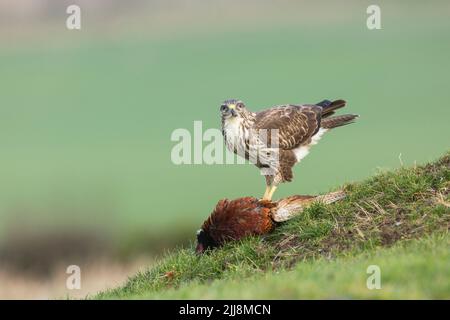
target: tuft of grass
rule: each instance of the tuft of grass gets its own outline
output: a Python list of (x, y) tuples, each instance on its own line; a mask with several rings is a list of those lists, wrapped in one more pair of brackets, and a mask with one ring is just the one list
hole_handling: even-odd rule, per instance
[[(193, 245), (168, 252), (153, 269), (141, 272), (131, 278), (124, 286), (98, 294), (95, 298), (174, 297), (198, 298), (198, 290), (190, 290), (190, 296), (184, 288), (193, 288), (213, 282), (218, 291), (229, 282), (231, 286), (230, 292), (236, 292), (236, 282), (248, 278), (260, 277), (277, 272), (286, 273), (290, 270), (311, 271), (304, 280), (314, 287), (311, 281), (317, 277), (312, 274), (316, 267), (324, 268), (325, 274), (332, 273), (333, 268), (346, 268), (354, 262), (343, 257), (355, 257), (374, 252), (379, 248), (390, 247), (398, 242), (406, 242), (434, 234), (441, 235), (448, 233), (450, 222), (449, 188), (450, 184), (450, 151), (445, 156), (434, 162), (421, 167), (403, 168), (392, 171), (382, 172), (364, 182), (348, 184), (343, 187), (349, 195), (345, 200), (331, 205), (315, 204), (306, 210), (301, 215), (279, 226), (273, 233), (261, 238), (251, 237), (238, 242), (228, 244), (222, 248), (201, 256), (194, 255)], [(414, 255), (414, 251), (403, 252), (405, 257), (395, 262), (396, 250), (385, 253), (384, 259), (397, 264), (400, 269), (407, 265), (408, 256)], [(424, 297), (449, 295), (448, 281), (443, 281), (445, 288), (439, 287)], [(444, 240), (434, 240), (438, 253), (447, 260), (449, 256), (442, 254), (442, 248), (448, 245), (448, 236), (443, 236)], [(421, 265), (429, 258), (426, 250), (410, 261)], [(261, 286), (255, 285), (254, 297), (277, 298), (281, 297), (274, 294), (258, 295)], [(294, 290), (291, 296), (300, 297), (307, 291)], [(316, 290), (307, 297), (323, 297)], [(399, 297), (404, 293), (406, 298), (410, 296), (406, 289), (399, 294), (392, 296)], [(356, 291), (349, 290), (349, 296), (359, 297)], [(368, 258), (364, 255), (358, 263), (366, 263)], [(273, 280), (274, 282), (288, 284), (288, 280)], [(416, 283), (414, 294), (423, 286)], [(429, 263), (433, 264), (442, 258), (438, 257)], [(426, 281), (428, 275), (415, 281)], [(352, 277), (350, 272), (342, 277)], [(328, 292), (325, 297), (334, 297)], [(332, 264), (326, 265), (329, 260), (333, 260)]]

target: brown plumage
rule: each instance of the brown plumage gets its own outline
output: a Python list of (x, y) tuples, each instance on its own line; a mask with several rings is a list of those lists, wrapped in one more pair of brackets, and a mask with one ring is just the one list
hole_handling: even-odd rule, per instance
[(344, 107), (346, 103), (343, 99), (333, 101), (325, 100), (315, 104), (292, 105), (292, 104), (276, 106), (256, 113), (247, 110), (243, 102), (239, 100), (231, 99), (223, 102), (220, 109), (222, 120), (222, 130), (226, 146), (231, 151), (251, 161), (260, 169), (266, 180), (266, 191), (263, 197), (264, 200), (271, 200), (276, 188), (280, 183), (292, 181), (293, 177), (292, 167), (307, 155), (310, 147), (318, 142), (324, 133), (330, 129), (345, 125), (353, 122), (357, 115), (349, 114), (338, 116), (333, 116), (336, 110)]
[(288, 197), (276, 202), (259, 200), (253, 197), (246, 197), (233, 200), (224, 199), (219, 201), (209, 218), (203, 223), (202, 227), (197, 234), (197, 246), (196, 251), (200, 253), (207, 249), (211, 248), (218, 247), (229, 241), (238, 240), (251, 235), (263, 235), (272, 231), (278, 223), (288, 220), (298, 214), (315, 201), (321, 201), (327, 204), (337, 201), (345, 197), (345, 192), (339, 191), (320, 196), (297, 195)]

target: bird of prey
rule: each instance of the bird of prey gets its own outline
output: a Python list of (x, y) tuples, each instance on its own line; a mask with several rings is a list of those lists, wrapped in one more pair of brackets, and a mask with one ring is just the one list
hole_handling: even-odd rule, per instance
[(342, 199), (347, 195), (342, 191), (336, 191), (324, 195), (316, 196), (296, 195), (288, 197), (276, 202), (268, 201), (262, 201), (253, 197), (247, 197), (230, 200), (224, 199), (219, 201), (212, 213), (197, 232), (197, 242), (196, 253), (202, 253), (206, 250), (222, 246), (225, 242), (242, 239), (247, 236), (256, 235), (263, 235), (272, 231), (279, 223), (287, 220), (299, 214), (314, 202), (321, 202), (329, 204)]
[(352, 123), (359, 115), (349, 114), (334, 116), (335, 110), (344, 107), (346, 103), (343, 99), (333, 101), (325, 100), (315, 104), (289, 105), (280, 105), (258, 112), (250, 112), (241, 100), (231, 99), (223, 102), (220, 107), (220, 111), (222, 123), (222, 131), (226, 146), (231, 151), (249, 160), (259, 168), (266, 181), (266, 190), (263, 196), (262, 200), (271, 200), (276, 189), (279, 184), (293, 180), (292, 167), (307, 155), (311, 146), (317, 143), (324, 133), (330, 129)]

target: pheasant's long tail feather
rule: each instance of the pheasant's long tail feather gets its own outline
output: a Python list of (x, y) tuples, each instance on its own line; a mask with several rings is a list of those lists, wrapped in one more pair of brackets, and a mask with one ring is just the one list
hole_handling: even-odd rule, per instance
[(277, 222), (281, 222), (286, 221), (290, 219), (294, 216), (303, 211), (307, 206), (309, 204), (314, 200), (315, 196), (305, 196), (295, 195), (279, 200), (277, 203), (276, 207), (272, 209), (272, 219)]
[(280, 200), (272, 210), (272, 219), (277, 222), (281, 222), (286, 221), (301, 213), (309, 206), (314, 202), (322, 202), (326, 204), (330, 204), (345, 198), (346, 195), (344, 191), (335, 191), (337, 192), (332, 192), (325, 195), (316, 196), (298, 195), (291, 196)]
[(337, 201), (344, 199), (346, 197), (346, 193), (344, 191), (340, 190), (341, 191), (332, 192), (325, 195), (321, 195), (316, 197), (314, 200), (314, 201), (318, 201), (322, 202), (326, 204), (330, 204)]

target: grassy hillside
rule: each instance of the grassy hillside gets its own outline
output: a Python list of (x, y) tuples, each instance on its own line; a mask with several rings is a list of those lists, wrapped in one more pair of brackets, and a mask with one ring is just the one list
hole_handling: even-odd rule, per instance
[[(294, 219), (282, 225), (271, 234), (263, 238), (252, 237), (202, 256), (194, 255), (192, 246), (167, 253), (154, 268), (135, 275), (122, 287), (101, 293), (95, 298), (329, 298), (432, 298), (450, 298), (450, 257), (448, 251), (450, 240), (448, 233), (450, 222), (449, 195), (450, 179), (450, 152), (439, 160), (424, 166), (398, 169), (390, 172), (382, 172), (365, 181), (343, 186), (350, 196), (344, 201), (331, 205), (316, 204)], [(382, 275), (382, 290), (368, 290), (366, 286), (366, 267), (372, 264), (380, 266)]]

